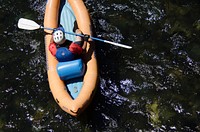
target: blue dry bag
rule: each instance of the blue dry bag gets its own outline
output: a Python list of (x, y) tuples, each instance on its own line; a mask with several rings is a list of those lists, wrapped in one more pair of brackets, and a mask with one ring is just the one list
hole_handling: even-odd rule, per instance
[(85, 66), (83, 62), (82, 63), (82, 59), (78, 59), (76, 60), (64, 62), (59, 62), (57, 66), (57, 70), (59, 77), (63, 80), (67, 80), (80, 77), (84, 75), (85, 70)]

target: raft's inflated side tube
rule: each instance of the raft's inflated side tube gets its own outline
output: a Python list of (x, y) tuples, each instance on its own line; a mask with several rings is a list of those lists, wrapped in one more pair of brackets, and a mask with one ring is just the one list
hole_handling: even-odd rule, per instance
[[(47, 62), (47, 70), (49, 85), (54, 98), (61, 108), (68, 113), (74, 116), (76, 116), (80, 114), (87, 106), (91, 100), (97, 83), (97, 75), (98, 77), (97, 68), (97, 62), (94, 53), (94, 44), (91, 39), (87, 44), (87, 47), (86, 52), (83, 57), (84, 62), (86, 65), (86, 70), (83, 81), (83, 86), (78, 96), (75, 100), (73, 100), (67, 91), (64, 83), (59, 77), (57, 72), (56, 67), (58, 63), (54, 56), (53, 57), (48, 49), (52, 36), (52, 31), (44, 30), (47, 34), (45, 37), (46, 54)], [(87, 10), (82, 0), (68, 0), (68, 1), (74, 12), (77, 22), (79, 29), (85, 34), (92, 35), (90, 18)], [(44, 20), (44, 26), (46, 27), (53, 28), (57, 28), (58, 26), (59, 9), (60, 5), (60, 0), (48, 0), (46, 7), (45, 15)]]

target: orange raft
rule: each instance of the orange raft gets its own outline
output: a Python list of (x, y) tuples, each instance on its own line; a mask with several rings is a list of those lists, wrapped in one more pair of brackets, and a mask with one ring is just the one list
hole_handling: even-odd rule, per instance
[[(45, 39), (46, 54), (47, 62), (47, 70), (49, 85), (54, 98), (60, 107), (66, 112), (74, 116), (78, 116), (88, 105), (91, 101), (94, 94), (97, 82), (98, 76), (97, 62), (95, 57), (94, 48), (94, 43), (93, 41), (89, 39), (86, 50), (82, 58), (86, 66), (86, 70), (83, 79), (83, 84), (80, 92), (77, 98), (73, 99), (70, 95), (66, 88), (64, 81), (62, 81), (58, 75), (56, 68), (58, 62), (55, 57), (51, 54), (48, 48), (52, 37), (52, 31), (46, 30), (44, 31), (48, 34), (46, 34)], [(78, 27), (83, 33), (84, 34), (92, 35), (91, 23), (89, 15), (87, 10), (82, 0), (67, 0), (73, 11), (77, 21)], [(44, 21), (44, 27), (55, 28), (59, 27), (58, 26), (59, 16), (60, 0), (48, 0), (46, 7)]]

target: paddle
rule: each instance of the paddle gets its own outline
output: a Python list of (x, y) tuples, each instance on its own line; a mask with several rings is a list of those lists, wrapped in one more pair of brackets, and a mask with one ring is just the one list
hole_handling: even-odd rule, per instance
[[(38, 24), (32, 20), (27, 19), (23, 18), (20, 18), (18, 22), (18, 26), (20, 29), (33, 30), (40, 29), (53, 30), (57, 30), (53, 28), (44, 27)], [(90, 39), (95, 40), (110, 44), (121, 47), (129, 49), (133, 48), (130, 46), (129, 46), (122, 44), (114, 42), (108, 41), (109, 40), (105, 40), (98, 38), (94, 38), (96, 37), (89, 36), (89, 38), (92, 38)], [(74, 35), (83, 37), (85, 36), (81, 34), (77, 34), (72, 32), (69, 32), (63, 31), (67, 34)]]

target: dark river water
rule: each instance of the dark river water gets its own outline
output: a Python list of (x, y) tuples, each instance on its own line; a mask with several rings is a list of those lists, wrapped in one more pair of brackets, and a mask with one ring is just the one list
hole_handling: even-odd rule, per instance
[(131, 50), (125, 49), (99, 42), (96, 43), (96, 51), (99, 69), (99, 82), (98, 89), (92, 103), (81, 116), (77, 118), (73, 117), (61, 110), (54, 100), (50, 91), (47, 80), (44, 47), (44, 34), (42, 30), (30, 31), (21, 30), (17, 28), (17, 20), (22, 17), (31, 19), (43, 25), (43, 19), (46, 0), (0, 0), (0, 82), (0, 131), (47, 131), (51, 132), (58, 131), (83, 131), (87, 132), (96, 131), (140, 131), (200, 131), (200, 13), (200, 0), (194, 0), (189, 1), (183, 0), (86, 0), (85, 3), (91, 16), (95, 31), (97, 37), (108, 40), (123, 43), (133, 47)]

